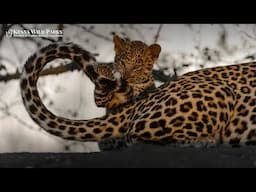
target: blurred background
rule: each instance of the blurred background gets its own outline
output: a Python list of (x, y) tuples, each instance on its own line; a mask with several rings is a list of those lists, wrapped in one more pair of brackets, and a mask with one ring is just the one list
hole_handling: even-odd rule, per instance
[[(27, 58), (41, 47), (55, 41), (72, 42), (77, 43), (85, 49), (95, 54), (98, 62), (113, 62), (114, 58), (114, 52), (112, 40), (113, 34), (133, 40), (140, 40), (148, 44), (157, 43), (161, 45), (162, 49), (159, 59), (154, 68), (154, 76), (156, 80), (157, 86), (171, 79), (176, 75), (181, 75), (187, 72), (203, 68), (253, 61), (256, 56), (256, 25), (252, 24), (0, 24), (0, 143), (0, 152), (95, 152), (99, 150), (97, 143), (93, 142), (83, 143), (79, 142), (67, 141), (51, 135), (45, 132), (32, 121), (25, 110), (21, 100), (19, 88), (19, 75), (24, 64)], [(41, 98), (47, 107), (53, 112), (62, 116), (74, 119), (85, 119), (97, 117), (105, 114), (105, 109), (96, 107), (93, 98), (93, 90), (94, 86), (84, 74), (78, 70), (66, 70), (57, 74), (55, 69), (73, 63), (68, 60), (57, 60), (51, 63), (46, 67), (52, 67), (51, 72), (39, 79), (38, 86)], [(39, 29), (43, 30), (50, 29), (57, 30), (62, 30), (64, 33), (62, 37), (17, 37), (9, 35), (10, 30), (32, 30)]]

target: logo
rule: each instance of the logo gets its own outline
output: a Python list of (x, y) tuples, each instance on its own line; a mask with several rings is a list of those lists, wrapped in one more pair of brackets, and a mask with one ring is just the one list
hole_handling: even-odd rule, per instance
[(52, 38), (59, 37), (63, 37), (64, 33), (63, 30), (51, 29), (28, 29), (22, 30), (24, 29), (10, 29), (5, 32), (6, 37), (24, 38), (29, 37), (47, 37), (45, 38), (54, 37)]
[(6, 31), (6, 37), (12, 37), (12, 32), (13, 31), (10, 30)]

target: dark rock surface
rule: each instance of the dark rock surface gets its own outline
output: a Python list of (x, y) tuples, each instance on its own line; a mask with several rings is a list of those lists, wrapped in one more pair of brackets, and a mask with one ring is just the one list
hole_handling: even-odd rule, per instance
[(165, 146), (161, 146), (146, 144), (137, 144), (126, 149), (120, 150), (99, 152), (95, 153), (6, 153), (0, 154), (0, 167), (3, 168), (76, 168), (209, 168), (252, 168), (256, 167), (256, 147), (248, 147), (234, 148), (219, 146), (212, 148), (199, 148), (185, 147)]

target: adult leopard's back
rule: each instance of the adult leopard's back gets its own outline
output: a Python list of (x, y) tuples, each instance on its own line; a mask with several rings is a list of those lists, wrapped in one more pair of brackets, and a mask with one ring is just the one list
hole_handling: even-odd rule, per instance
[[(243, 63), (245, 64), (232, 65), (224, 67), (217, 67), (210, 69), (201, 70), (194, 72), (186, 74), (186, 76), (203, 75), (216, 79), (220, 79), (226, 81), (232, 88), (234, 92), (236, 97), (236, 101), (233, 112), (232, 117), (228, 122), (228, 125), (220, 131), (220, 138), (223, 142), (227, 143), (228, 142), (233, 145), (239, 145), (240, 142), (250, 144), (256, 143), (256, 79), (256, 63)], [(221, 107), (226, 107), (225, 105)]]

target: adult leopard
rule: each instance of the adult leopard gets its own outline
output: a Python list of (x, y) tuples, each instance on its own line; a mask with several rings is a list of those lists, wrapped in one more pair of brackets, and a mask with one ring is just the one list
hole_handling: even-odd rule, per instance
[[(39, 96), (36, 84), (39, 77), (40, 72), (47, 63), (53, 59), (55, 54), (63, 58), (70, 58), (80, 64), (93, 81), (100, 76), (88, 63), (90, 60), (90, 54), (72, 43), (68, 47), (57, 44), (50, 45), (58, 52), (44, 54), (45, 47), (29, 58), (24, 67), (21, 78), (21, 93), (26, 109), (34, 121), (45, 130), (52, 134), (66, 139), (82, 141), (100, 141), (112, 138), (122, 138), (126, 137), (133, 141), (164, 143), (182, 142), (181, 143), (205, 142), (226, 143), (236, 146), (243, 144), (249, 145), (256, 144), (256, 62), (204, 69), (187, 73), (172, 81), (166, 83), (150, 92), (144, 97), (138, 100), (134, 100), (117, 110), (111, 112), (104, 116), (87, 120), (73, 120), (57, 116), (49, 111), (42, 102)], [(123, 77), (119, 78), (114, 77), (114, 82), (118, 83), (121, 79), (121, 85), (125, 85)], [(65, 50), (71, 54), (61, 55), (61, 50)], [(152, 56), (155, 55), (153, 50)]]

